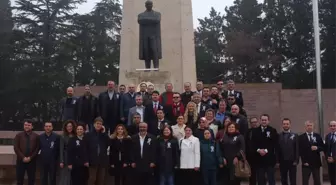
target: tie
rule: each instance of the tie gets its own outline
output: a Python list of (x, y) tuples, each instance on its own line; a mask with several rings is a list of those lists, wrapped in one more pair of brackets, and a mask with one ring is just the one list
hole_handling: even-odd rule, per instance
[(157, 103), (154, 103), (154, 111), (156, 114), (157, 110)]
[(262, 128), (262, 132), (266, 131), (265, 130), (265, 127), (260, 127)]
[(29, 157), (30, 153), (30, 147), (31, 149), (30, 142), (30, 137), (27, 133), (26, 136), (26, 145), (25, 156), (28, 157)]
[(289, 138), (289, 133), (284, 133), (284, 139), (285, 143), (287, 143)]
[(313, 140), (313, 136), (310, 132), (310, 134), (308, 134), (310, 143), (313, 144), (314, 143)]

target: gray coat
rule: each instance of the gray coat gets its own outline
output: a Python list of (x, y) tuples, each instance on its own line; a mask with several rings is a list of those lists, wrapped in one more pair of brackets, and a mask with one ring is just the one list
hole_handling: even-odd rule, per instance
[[(129, 110), (128, 119), (128, 125), (131, 125), (133, 120), (133, 116), (137, 111), (137, 107), (135, 107), (137, 106), (133, 107)], [(145, 111), (145, 107), (143, 106), (141, 106), (142, 112), (143, 110), (142, 117), (141, 119), (144, 120)]]

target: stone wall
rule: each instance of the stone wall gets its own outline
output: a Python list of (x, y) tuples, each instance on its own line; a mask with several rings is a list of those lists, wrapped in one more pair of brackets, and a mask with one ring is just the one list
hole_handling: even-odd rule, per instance
[[(282, 89), (282, 85), (278, 83), (260, 83), (258, 84), (237, 84), (236, 89), (243, 92), (244, 102), (244, 106), (249, 116), (258, 116), (263, 113), (268, 113), (271, 117), (271, 123), (275, 128), (280, 129), (281, 127), (281, 119), (285, 117), (292, 119), (292, 130), (296, 132), (304, 132), (304, 122), (307, 120), (318, 121), (317, 112), (316, 93), (316, 89)], [(328, 124), (329, 120), (336, 120), (336, 89), (324, 89), (323, 91), (324, 117), (325, 122), (324, 127), (325, 132), (327, 132)], [(92, 87), (92, 92), (96, 95), (100, 92), (104, 91), (106, 88), (102, 86)], [(78, 87), (75, 89), (76, 95), (81, 95), (84, 91), (84, 87)], [(316, 131), (318, 131), (318, 124), (316, 127)]]

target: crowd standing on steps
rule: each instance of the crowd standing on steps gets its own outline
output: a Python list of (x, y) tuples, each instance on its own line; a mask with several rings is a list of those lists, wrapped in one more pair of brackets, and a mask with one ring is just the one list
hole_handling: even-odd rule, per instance
[(196, 83), (196, 92), (191, 92), (192, 84), (188, 82), (184, 84), (185, 93), (173, 92), (173, 86), (170, 82), (166, 84), (166, 91), (161, 93), (156, 90), (154, 86), (148, 86), (144, 83), (140, 84), (140, 91), (136, 92), (134, 84), (116, 86), (112, 80), (107, 83), (107, 90), (101, 93), (96, 97), (91, 93), (89, 84), (85, 86), (85, 93), (79, 97), (74, 97), (74, 90), (71, 86), (66, 90), (67, 96), (61, 100), (61, 119), (64, 125), (60, 136), (53, 131), (53, 122), (44, 122), (44, 133), (37, 135), (33, 130), (34, 123), (30, 119), (26, 119), (23, 124), (23, 131), (17, 134), (14, 140), (14, 150), (17, 156), (16, 169), (17, 185), (23, 185), (25, 173), (27, 173), (28, 185), (35, 185), (36, 169), (40, 171), (42, 185), (104, 185), (108, 176), (113, 176), (115, 185), (238, 185), (244, 180), (248, 180), (250, 185), (275, 185), (275, 168), (279, 165), (282, 185), (296, 185), (297, 173), (297, 165), (302, 164), (302, 185), (308, 185), (308, 181), (311, 175), (315, 185), (320, 185), (321, 180), (320, 171), (322, 164), (320, 153), (324, 152), (328, 168), (330, 184), (336, 185), (336, 121), (329, 122), (330, 132), (324, 137), (314, 132), (314, 123), (308, 120), (303, 124), (305, 128), (304, 133), (300, 135), (291, 130), (291, 121), (288, 117), (282, 120), (282, 128), (279, 133), (274, 127), (278, 121), (272, 120), (268, 114), (262, 114), (258, 117), (248, 117), (248, 113), (244, 108), (243, 93), (235, 89), (235, 83), (230, 79), (225, 90), (223, 81), (219, 81), (216, 86), (206, 87), (200, 81)]

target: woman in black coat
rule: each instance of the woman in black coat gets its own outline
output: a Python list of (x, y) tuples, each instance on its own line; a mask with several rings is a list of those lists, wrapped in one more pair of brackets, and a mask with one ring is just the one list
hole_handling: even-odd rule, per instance
[(170, 185), (174, 185), (174, 173), (175, 169), (179, 166), (179, 148), (177, 139), (172, 136), (172, 130), (170, 126), (165, 126), (162, 131), (160, 138), (158, 140), (158, 150), (157, 154), (158, 158), (157, 165), (158, 163), (158, 173), (159, 177), (160, 185), (164, 185), (168, 184)]
[(71, 177), (72, 185), (87, 185), (88, 183), (89, 171), (88, 166), (89, 168), (89, 160), (87, 146), (87, 142), (85, 139), (84, 134), (85, 130), (83, 125), (78, 125), (76, 128), (76, 136), (69, 139), (67, 153), (68, 151), (68, 168), (71, 169)]
[(122, 185), (129, 184), (126, 182), (127, 168), (128, 170), (130, 164), (129, 157), (130, 152), (131, 138), (128, 134), (126, 129), (124, 125), (120, 124), (115, 128), (115, 129), (112, 135), (111, 135), (110, 156), (110, 164), (111, 168), (110, 173), (111, 175), (115, 176), (115, 185)]
[(237, 124), (233, 123), (229, 123), (227, 127), (227, 130), (220, 144), (221, 152), (222, 150), (222, 155), (224, 162), (225, 169), (222, 175), (224, 176), (223, 183), (223, 184), (228, 185), (240, 185), (240, 183), (241, 179), (235, 177), (235, 165), (239, 163), (237, 162), (242, 159), (241, 153), (245, 153), (245, 145), (244, 136), (241, 135), (238, 131)]

